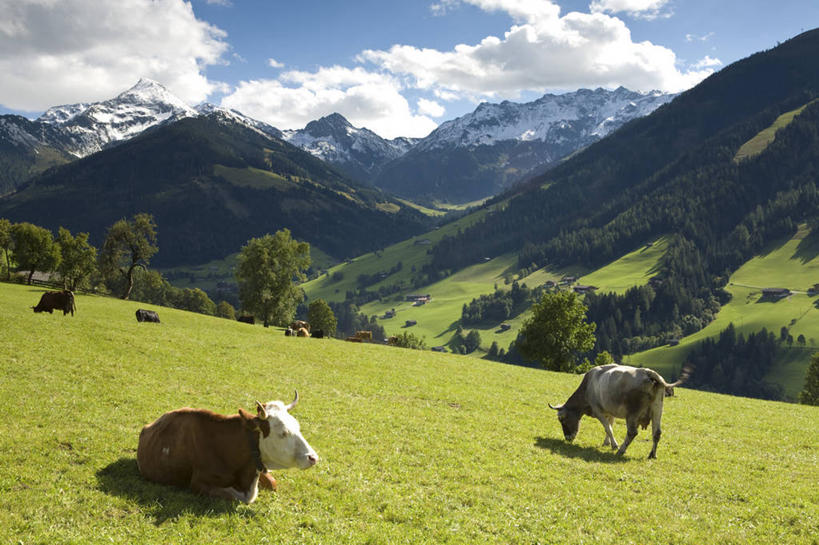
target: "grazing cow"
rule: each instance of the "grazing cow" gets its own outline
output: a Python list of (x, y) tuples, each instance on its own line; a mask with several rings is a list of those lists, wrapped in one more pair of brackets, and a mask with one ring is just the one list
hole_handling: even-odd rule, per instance
[(73, 316), (76, 309), (75, 298), (73, 292), (69, 290), (54, 292), (46, 292), (42, 294), (39, 302), (36, 307), (31, 307), (35, 313), (44, 312), (53, 313), (53, 310), (62, 310), (65, 315), (69, 313)]
[(157, 313), (155, 311), (142, 309), (138, 309), (136, 312), (136, 318), (138, 322), (146, 322), (161, 323)]
[(573, 441), (578, 431), (580, 421), (583, 415), (594, 416), (600, 421), (607, 433), (603, 446), (609, 445), (614, 449), (619, 448), (611, 428), (614, 418), (625, 418), (627, 426), (627, 435), (617, 454), (622, 455), (637, 434), (638, 425), (645, 429), (650, 421), (653, 429), (653, 446), (648, 458), (656, 458), (656, 449), (661, 436), (661, 420), (664, 396), (667, 390), (683, 383), (688, 378), (689, 368), (685, 369), (680, 379), (668, 385), (658, 373), (650, 369), (613, 364), (593, 368), (585, 374), (580, 385), (564, 404), (556, 407), (549, 404), (549, 407), (556, 410), (566, 441)]
[(304, 328), (309, 332), (310, 330), (310, 326), (308, 322), (301, 320), (297, 320), (291, 323), (290, 328), (294, 330), (294, 331), (298, 331), (299, 329)]
[(238, 316), (237, 321), (244, 323), (251, 324), (251, 325), (255, 324), (255, 320), (254, 316), (250, 315), (249, 315)]
[(345, 341), (362, 343), (364, 341), (360, 338), (355, 336), (348, 336)]
[(386, 338), (386, 343), (391, 346), (392, 346), (396, 345), (398, 341), (398, 337), (396, 336), (390, 336), (387, 340)]
[(301, 327), (303, 328), (299, 328), (296, 332), (296, 336), (298, 337), (302, 337), (306, 338), (310, 336), (308, 329)]
[(312, 331), (311, 337), (316, 338), (321, 338), (325, 337), (323, 329), (319, 328), (317, 328)]
[(298, 402), (297, 392), (294, 401), (288, 405), (278, 400), (262, 404), (258, 402), (256, 417), (240, 408), (237, 415), (220, 415), (207, 410), (184, 408), (168, 412), (143, 428), (139, 437), (137, 456), (139, 470), (143, 477), (154, 482), (190, 488), (200, 494), (251, 503), (256, 499), (260, 480), (263, 487), (275, 488), (275, 481), (265, 475), (269, 469), (301, 468), (308, 469), (317, 463), (319, 458), (301, 434), (299, 423), (289, 412)]
[(296, 332), (291, 328), (289, 327), (285, 329), (284, 334), (289, 337), (291, 336), (295, 336)]
[(362, 340), (363, 341), (371, 341), (372, 339), (372, 332), (368, 330), (364, 330), (362, 331), (356, 331), (355, 336)]

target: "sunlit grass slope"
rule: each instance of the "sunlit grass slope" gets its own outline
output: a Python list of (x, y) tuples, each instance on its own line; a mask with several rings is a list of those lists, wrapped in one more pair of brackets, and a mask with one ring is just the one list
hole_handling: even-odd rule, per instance
[(763, 152), (774, 140), (777, 131), (785, 127), (809, 105), (815, 101), (812, 101), (796, 109), (782, 114), (776, 119), (772, 125), (762, 130), (739, 148), (734, 158), (735, 162), (755, 156)]
[[(329, 340), (286, 338), (279, 331), (159, 307), (162, 324), (138, 324), (134, 317), (135, 303), (80, 295), (76, 317), (31, 313), (41, 290), (0, 283), (0, 540), (4, 543), (435, 543), (692, 543), (815, 543), (819, 521), (819, 408), (715, 395), (682, 389), (666, 402), (658, 460), (648, 461), (649, 434), (642, 431), (623, 459), (602, 448), (601, 425), (586, 419), (574, 444), (564, 443), (557, 420), (545, 403), (563, 402), (580, 381), (578, 377), (448, 355)], [(257, 399), (289, 398), (297, 387), (302, 400), (295, 411), (304, 433), (322, 459), (311, 471), (275, 471), (279, 492), (264, 492), (250, 507), (196, 496), (186, 491), (142, 481), (135, 464), (135, 449), (140, 428), (167, 410), (183, 406), (204, 407), (229, 414)], [(617, 423), (616, 435), (624, 436), (624, 425)]]
[[(689, 351), (703, 339), (716, 336), (731, 323), (741, 332), (746, 334), (759, 331), (764, 327), (778, 335), (784, 325), (795, 340), (801, 333), (807, 340), (806, 347), (800, 348), (796, 343), (782, 357), (768, 377), (771, 382), (782, 384), (788, 396), (795, 398), (804, 383), (804, 377), (811, 354), (819, 348), (819, 312), (817, 295), (807, 295), (807, 290), (819, 281), (819, 261), (816, 248), (808, 243), (808, 230), (802, 226), (794, 237), (771, 248), (769, 252), (751, 259), (733, 274), (726, 289), (733, 295), (731, 301), (720, 310), (716, 319), (702, 330), (681, 340), (678, 346), (664, 346), (627, 357), (627, 361), (668, 371), (681, 365)], [(794, 292), (790, 297), (776, 300), (762, 298), (762, 288), (788, 288)]]

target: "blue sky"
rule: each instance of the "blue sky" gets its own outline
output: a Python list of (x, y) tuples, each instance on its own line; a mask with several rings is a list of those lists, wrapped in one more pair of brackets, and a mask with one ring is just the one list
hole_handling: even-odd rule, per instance
[(338, 111), (357, 126), (365, 126), (386, 137), (425, 135), (443, 121), (468, 113), (481, 101), (529, 101), (547, 92), (566, 92), (582, 87), (625, 87), (636, 90), (680, 91), (690, 87), (720, 68), (817, 26), (819, 2), (810, 0), (547, 0), (194, 0), (0, 0), (0, 111), (34, 117), (51, 105), (108, 99), (134, 84), (141, 76), (157, 80), (189, 104), (207, 101), (231, 107), (281, 128), (301, 128), (310, 120)]

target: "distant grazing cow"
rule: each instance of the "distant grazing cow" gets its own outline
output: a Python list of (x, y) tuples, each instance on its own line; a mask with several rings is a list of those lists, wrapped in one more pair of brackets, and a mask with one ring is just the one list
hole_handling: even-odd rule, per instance
[(142, 309), (138, 309), (136, 312), (136, 318), (138, 322), (146, 322), (161, 323), (157, 313), (155, 311)]
[(360, 338), (355, 336), (348, 336), (345, 341), (362, 343), (364, 341)]
[(307, 329), (303, 327), (299, 328), (296, 332), (296, 336), (299, 337), (305, 337), (305, 338), (310, 336), (308, 329)]
[(266, 475), (269, 469), (299, 468), (306, 469), (316, 464), (319, 458), (301, 434), (299, 423), (289, 412), (298, 402), (297, 392), (294, 401), (287, 406), (279, 400), (262, 404), (257, 401), (257, 414), (254, 416), (240, 408), (237, 415), (225, 416), (201, 409), (184, 408), (168, 412), (143, 428), (139, 436), (137, 460), (140, 473), (147, 479), (154, 482), (190, 488), (200, 494), (240, 501), (249, 504), (256, 499), (259, 486), (275, 488), (275, 481)]
[(372, 339), (372, 335), (371, 331), (367, 330), (362, 330), (364, 331), (356, 331), (355, 336), (362, 340), (363, 341), (371, 341)]
[(302, 328), (306, 329), (309, 333), (310, 329), (310, 326), (308, 322), (301, 320), (296, 320), (290, 324), (290, 328), (294, 330), (295, 331), (297, 331)]
[(680, 379), (668, 385), (658, 373), (650, 369), (613, 364), (593, 368), (585, 374), (580, 385), (564, 404), (556, 407), (549, 404), (550, 408), (555, 409), (567, 441), (573, 441), (578, 431), (580, 421), (583, 415), (594, 416), (600, 421), (607, 433), (603, 446), (609, 445), (614, 449), (619, 448), (611, 428), (614, 418), (625, 418), (627, 426), (627, 435), (617, 454), (622, 455), (637, 434), (639, 425), (645, 429), (650, 421), (653, 429), (653, 446), (648, 458), (656, 458), (656, 449), (661, 436), (661, 420), (664, 396), (668, 388), (672, 388), (681, 384), (688, 378), (689, 369), (685, 369)]
[(295, 331), (291, 328), (289, 327), (284, 330), (285, 337), (286, 336), (295, 336)]
[(398, 337), (396, 336), (390, 336), (387, 340), (386, 338), (386, 343), (391, 346), (392, 346), (396, 345), (398, 341)]
[(249, 315), (238, 316), (237, 321), (244, 323), (251, 324), (251, 325), (255, 324), (255, 320), (254, 316), (250, 315)]
[(54, 292), (46, 292), (42, 294), (39, 303), (33, 309), (34, 313), (44, 312), (53, 313), (53, 310), (62, 310), (65, 315), (69, 313), (73, 316), (76, 309), (75, 298), (73, 292), (69, 290)]
[(316, 338), (322, 338), (324, 337), (324, 333), (323, 329), (319, 328), (317, 328), (312, 331), (311, 337)]

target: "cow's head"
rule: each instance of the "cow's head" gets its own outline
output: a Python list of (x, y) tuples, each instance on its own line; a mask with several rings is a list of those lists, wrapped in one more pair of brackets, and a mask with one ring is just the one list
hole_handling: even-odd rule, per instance
[[(259, 427), (259, 449), (262, 461), (267, 469), (282, 469), (296, 467), (302, 469), (310, 468), (318, 462), (318, 456), (301, 434), (299, 422), (288, 412), (298, 403), (298, 393), (296, 392), (294, 401), (286, 405), (280, 401), (271, 401), (263, 404), (257, 401), (257, 414), (255, 418), (251, 417), (252, 421)], [(240, 411), (246, 419), (251, 416), (244, 412)]]
[(577, 434), (579, 429), (579, 424), (583, 414), (579, 411), (568, 408), (564, 405), (556, 406), (549, 404), (549, 407), (557, 411), (557, 415), (562, 427), (565, 439), (570, 442), (573, 441)]

